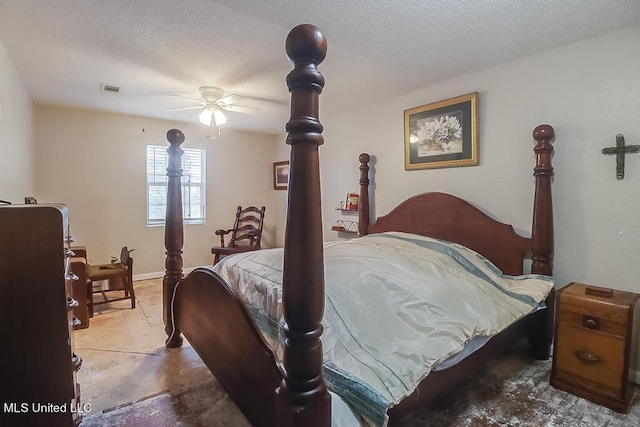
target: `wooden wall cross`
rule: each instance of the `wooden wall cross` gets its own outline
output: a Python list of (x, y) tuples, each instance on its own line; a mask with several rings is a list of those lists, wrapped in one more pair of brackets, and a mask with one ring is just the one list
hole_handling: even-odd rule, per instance
[(623, 134), (618, 134), (616, 137), (616, 147), (611, 147), (603, 148), (602, 151), (603, 154), (616, 154), (616, 175), (618, 180), (624, 179), (625, 155), (629, 153), (635, 153), (640, 152), (640, 145), (633, 145), (625, 146), (625, 142)]

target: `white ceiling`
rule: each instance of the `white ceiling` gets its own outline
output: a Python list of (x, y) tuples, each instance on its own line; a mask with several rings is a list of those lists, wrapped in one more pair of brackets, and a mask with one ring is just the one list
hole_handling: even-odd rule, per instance
[[(322, 118), (364, 107), (441, 81), (640, 24), (640, 0), (275, 0), (267, 1), (203, 0), (0, 0), (0, 38), (35, 103), (69, 106), (176, 120), (197, 122), (197, 110), (170, 112), (166, 109), (192, 106), (191, 102), (170, 94), (199, 98), (198, 86), (211, 85), (248, 97), (244, 105), (261, 108), (256, 115), (229, 113), (228, 127), (276, 134), (282, 132), (288, 116), (288, 93), (283, 79), (291, 68), (284, 51), (284, 41), (289, 30), (299, 23), (312, 23), (323, 30), (328, 40), (328, 57), (319, 68), (328, 81), (321, 100)], [(122, 87), (119, 95), (100, 92), (100, 83)]]

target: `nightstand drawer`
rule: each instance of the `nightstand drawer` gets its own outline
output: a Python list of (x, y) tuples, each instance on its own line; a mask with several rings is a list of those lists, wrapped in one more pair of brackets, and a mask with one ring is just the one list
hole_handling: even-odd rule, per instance
[(565, 306), (557, 311), (557, 321), (561, 324), (567, 324), (586, 328), (590, 330), (599, 331), (618, 336), (623, 338), (627, 335), (629, 327), (626, 316), (611, 315), (607, 313), (590, 310), (586, 312), (578, 307), (570, 307)]
[[(594, 383), (598, 383), (600, 389), (616, 397), (621, 397), (623, 383), (625, 338), (590, 331), (581, 327), (565, 324), (558, 324), (558, 335), (564, 338), (557, 343), (556, 356), (556, 366), (561, 367), (560, 370), (570, 374), (573, 382), (592, 388)], [(563, 376), (559, 371), (558, 375)]]

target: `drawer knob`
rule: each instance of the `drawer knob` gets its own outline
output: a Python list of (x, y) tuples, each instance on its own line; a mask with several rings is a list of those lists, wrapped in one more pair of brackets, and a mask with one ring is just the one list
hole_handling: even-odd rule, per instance
[(83, 362), (83, 359), (78, 355), (74, 353), (73, 352), (72, 360), (72, 364), (73, 370), (77, 372), (80, 368)]
[(592, 330), (600, 330), (600, 323), (601, 323), (599, 318), (587, 315), (583, 315), (582, 320), (582, 326)]
[(73, 308), (78, 306), (79, 305), (78, 301), (74, 299), (70, 296), (67, 296), (67, 309), (70, 310)]
[(79, 280), (79, 278), (76, 274), (72, 273), (70, 273), (65, 276), (65, 280), (68, 280), (75, 281)]
[(596, 364), (602, 362), (603, 360), (602, 358), (594, 354), (587, 351), (581, 349), (577, 349), (574, 353), (578, 358), (585, 362), (592, 364)]

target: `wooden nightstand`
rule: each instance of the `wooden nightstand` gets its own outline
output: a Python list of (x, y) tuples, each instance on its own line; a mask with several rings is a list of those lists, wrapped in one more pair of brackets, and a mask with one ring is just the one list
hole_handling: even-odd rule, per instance
[(556, 307), (555, 342), (553, 354), (553, 362), (550, 380), (552, 386), (590, 400), (619, 412), (628, 412), (633, 397), (634, 385), (632, 381), (635, 371), (637, 352), (638, 321), (640, 317), (638, 311), (640, 294), (603, 288), (577, 283), (571, 283), (558, 292)]

